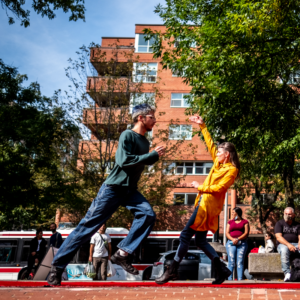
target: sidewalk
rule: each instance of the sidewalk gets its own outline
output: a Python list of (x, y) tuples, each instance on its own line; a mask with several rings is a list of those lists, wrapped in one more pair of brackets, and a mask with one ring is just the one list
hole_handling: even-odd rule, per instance
[(203, 299), (204, 300), (230, 300), (289, 300), (300, 299), (300, 290), (276, 290), (272, 289), (222, 288), (198, 288), (150, 287), (128, 288), (122, 288), (118, 287), (110, 288), (46, 288), (0, 288), (0, 300), (23, 300), (27, 299), (34, 300), (93, 300), (101, 299), (114, 300), (145, 300), (149, 299), (162, 300), (170, 299), (187, 300)]

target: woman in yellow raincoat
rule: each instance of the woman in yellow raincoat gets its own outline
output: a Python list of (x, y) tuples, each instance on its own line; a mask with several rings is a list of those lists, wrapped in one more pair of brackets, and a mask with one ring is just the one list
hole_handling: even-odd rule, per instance
[(195, 234), (195, 244), (213, 261), (213, 265), (215, 269), (216, 278), (213, 284), (220, 284), (232, 274), (226, 267), (224, 263), (220, 261), (219, 256), (206, 239), (207, 231), (215, 232), (218, 227), (218, 217), (222, 210), (226, 193), (235, 180), (239, 175), (240, 165), (238, 156), (235, 148), (233, 144), (228, 142), (223, 143), (216, 148), (203, 120), (200, 116), (193, 116), (188, 119), (199, 125), (205, 140), (206, 144), (214, 162), (213, 166), (202, 186), (196, 181), (192, 182), (192, 187), (197, 188), (199, 193), (195, 201), (195, 210), (180, 236), (180, 244), (173, 262), (170, 267), (160, 278), (156, 279), (156, 283), (161, 284), (177, 279), (178, 275), (178, 268), (181, 261), (186, 254), (188, 250), (191, 239)]

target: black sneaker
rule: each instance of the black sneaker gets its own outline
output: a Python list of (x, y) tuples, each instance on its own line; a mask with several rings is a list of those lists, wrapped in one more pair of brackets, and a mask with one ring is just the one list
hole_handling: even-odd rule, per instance
[(61, 285), (61, 280), (64, 269), (55, 267), (56, 266), (52, 266), (49, 274), (47, 280), (48, 284), (51, 285), (56, 286)]
[(133, 275), (138, 275), (139, 273), (139, 271), (135, 268), (133, 267), (129, 261), (129, 257), (127, 256), (121, 256), (117, 251), (111, 258), (111, 262), (115, 264), (119, 265), (127, 272)]

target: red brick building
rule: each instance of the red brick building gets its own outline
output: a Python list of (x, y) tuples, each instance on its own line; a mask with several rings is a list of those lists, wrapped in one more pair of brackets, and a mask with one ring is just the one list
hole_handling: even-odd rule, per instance
[[(188, 85), (184, 83), (182, 78), (170, 70), (163, 70), (161, 65), (159, 59), (154, 59), (152, 54), (151, 41), (145, 41), (143, 31), (146, 27), (163, 32), (166, 28), (162, 25), (137, 24), (135, 27), (135, 33), (130, 37), (102, 37), (102, 41), (100, 50), (105, 51), (108, 60), (113, 57), (116, 46), (123, 50), (123, 54), (118, 56), (118, 62), (125, 65), (128, 61), (128, 57), (125, 53), (132, 54), (137, 58), (139, 62), (134, 64), (133, 69), (132, 79), (132, 84), (142, 81), (142, 92), (147, 96), (155, 96), (153, 90), (156, 89), (164, 96), (154, 100), (158, 111), (156, 113), (158, 126), (155, 126), (153, 130), (153, 136), (159, 129), (168, 128), (172, 118), (177, 120), (176, 126), (172, 127), (169, 136), (169, 140), (175, 142), (179, 139), (185, 138), (184, 142), (181, 146), (182, 153), (180, 162), (173, 161), (175, 169), (172, 175), (186, 174), (183, 184), (172, 191), (172, 197), (183, 199), (184, 203), (180, 208), (188, 211), (188, 213), (182, 216), (173, 213), (179, 209), (176, 205), (170, 211), (170, 216), (173, 220), (168, 230), (181, 230), (183, 225), (188, 219), (193, 210), (193, 206), (197, 191), (190, 187), (191, 181), (197, 181), (202, 184), (210, 170), (212, 163), (211, 157), (207, 151), (204, 143), (196, 136), (192, 137), (192, 128), (198, 128), (187, 121), (187, 117), (184, 112), (187, 106), (184, 96), (188, 94), (191, 89)], [(93, 76), (93, 80), (88, 77), (87, 88), (88, 93), (93, 89), (99, 89), (103, 85), (99, 80), (104, 77), (100, 70), (98, 74), (99, 83)], [(231, 213), (231, 207), (237, 206), (236, 192), (233, 190), (228, 190), (228, 217)], [(193, 155), (187, 150), (190, 143), (198, 147)], [(223, 212), (220, 217), (220, 234), (223, 234)], [(255, 228), (251, 227), (251, 234), (259, 234)], [(91, 128), (92, 139), (97, 140), (97, 137)], [(91, 53), (91, 62), (96, 54), (92, 48)], [(128, 104), (128, 112), (133, 104), (131, 99)], [(83, 149), (86, 145), (82, 143), (78, 146)], [(87, 117), (90, 111), (85, 111), (84, 114)], [(240, 205), (244, 211), (247, 207), (244, 205)], [(147, 71), (144, 70), (147, 65)]]

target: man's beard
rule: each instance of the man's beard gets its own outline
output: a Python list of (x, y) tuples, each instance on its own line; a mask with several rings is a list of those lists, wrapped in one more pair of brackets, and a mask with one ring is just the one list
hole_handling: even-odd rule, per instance
[(293, 217), (289, 216), (285, 216), (284, 214), (284, 220), (287, 222), (293, 220)]
[(152, 128), (148, 128), (147, 126), (146, 131), (148, 132), (152, 131)]

